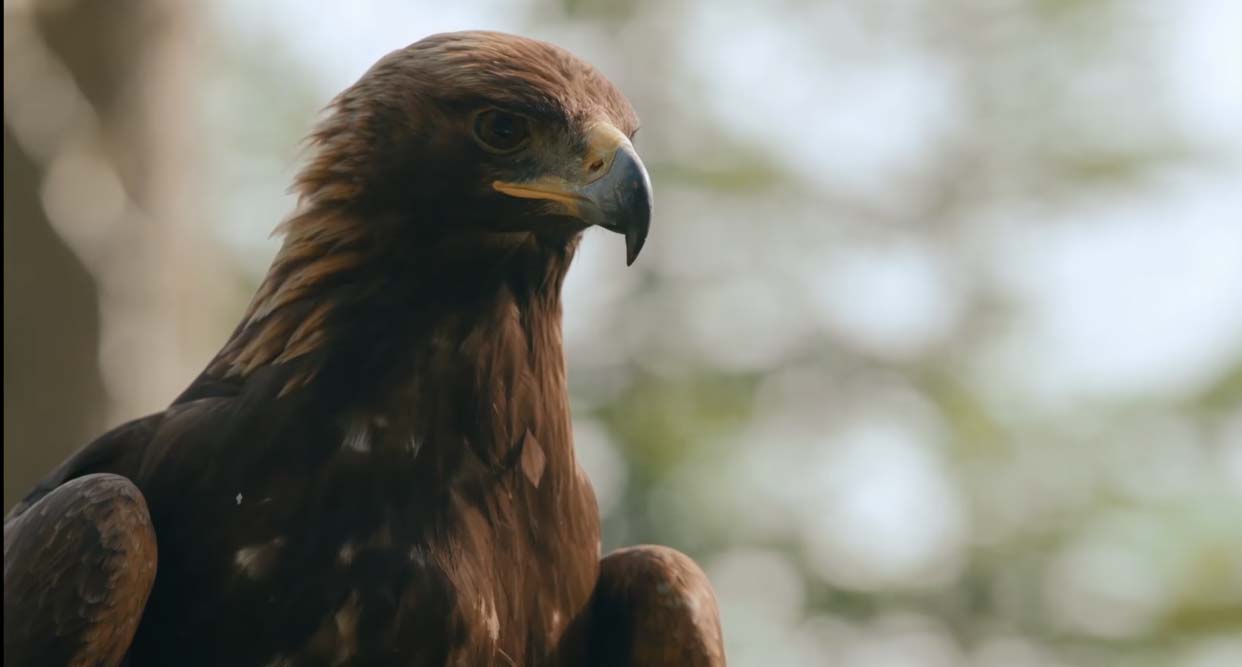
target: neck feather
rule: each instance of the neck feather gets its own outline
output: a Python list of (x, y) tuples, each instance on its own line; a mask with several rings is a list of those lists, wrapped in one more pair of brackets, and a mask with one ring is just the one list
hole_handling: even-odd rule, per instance
[(360, 389), (368, 385), (406, 382), (410, 374), (450, 372), (473, 378), (470, 393), (479, 400), (494, 401), (493, 390), (534, 384), (542, 390), (551, 378), (564, 385), (560, 292), (578, 238), (546, 240), (529, 233), (462, 233), (403, 244), (376, 242), (371, 223), (322, 206), (295, 216), (283, 225), (286, 240), (233, 335), (207, 370), (210, 377), (243, 380), (263, 369), (278, 370), (280, 396), (311, 386), (324, 372), (332, 372), (332, 381)]

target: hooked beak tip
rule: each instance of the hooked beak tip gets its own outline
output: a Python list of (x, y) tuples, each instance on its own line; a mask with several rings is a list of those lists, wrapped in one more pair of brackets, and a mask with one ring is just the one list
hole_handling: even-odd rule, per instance
[(625, 233), (626, 249), (626, 261), (627, 267), (633, 265), (637, 258), (645, 242), (647, 229), (645, 227), (640, 229), (637, 225), (626, 229)]

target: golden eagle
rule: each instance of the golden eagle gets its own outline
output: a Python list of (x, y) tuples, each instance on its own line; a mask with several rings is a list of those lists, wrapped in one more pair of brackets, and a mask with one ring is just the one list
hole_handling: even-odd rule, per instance
[(583, 229), (596, 224), (624, 235), (631, 264), (647, 237), (652, 207), (649, 177), (631, 143), (639, 121), (625, 97), (593, 68), (557, 46), (501, 33), (466, 32), (432, 36), (386, 56), (336, 99), (311, 137), (312, 157), (296, 179), (299, 206), (281, 228), (285, 241), (237, 329), (201, 375), (165, 410), (106, 432), (53, 472), (5, 518), (4, 530), (4, 652), (7, 665), (211, 665), (291, 667), (305, 665), (723, 665), (717, 605), (705, 575), (688, 557), (665, 547), (634, 547), (601, 558), (599, 515), (592, 488), (575, 459), (561, 337), (561, 286)]

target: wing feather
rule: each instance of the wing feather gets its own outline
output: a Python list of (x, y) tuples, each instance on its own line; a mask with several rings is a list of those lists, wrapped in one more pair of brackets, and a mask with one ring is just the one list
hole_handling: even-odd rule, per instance
[(43, 495), (18, 516), (6, 521), (4, 528), (4, 663), (12, 665), (119, 665), (132, 641), (154, 581), (157, 561), (156, 538), (143, 494), (127, 478), (111, 474), (91, 474), (72, 479)]
[(592, 603), (589, 648), (592, 659), (587, 663), (611, 667), (724, 667), (725, 659), (718, 607), (709, 581), (701, 569), (688, 556), (668, 547), (644, 545), (614, 551), (601, 561), (599, 578)]

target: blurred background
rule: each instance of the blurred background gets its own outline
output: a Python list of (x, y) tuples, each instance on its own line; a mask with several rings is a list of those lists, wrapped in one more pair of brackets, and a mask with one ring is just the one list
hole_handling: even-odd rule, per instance
[(493, 28), (557, 42), (597, 65), (628, 94), (644, 120), (637, 144), (652, 172), (658, 207), (643, 259), (626, 271), (619, 238), (589, 232), (566, 287), (566, 336), (578, 448), (600, 495), (607, 548), (639, 542), (668, 543), (696, 557), (717, 587), (733, 666), (1004, 667), (1099, 665), (1210, 667), (1242, 666), (1242, 4), (1228, 0), (784, 0), (780, 2), (540, 0), (423, 3), (382, 0), (347, 2), (6, 1), (4, 5), (4, 504), (10, 506), (61, 459), (106, 428), (163, 407), (193, 378), (230, 333), (279, 243), (268, 234), (293, 204), (285, 191), (300, 162), (299, 143), (327, 102), (383, 54), (436, 31)]

